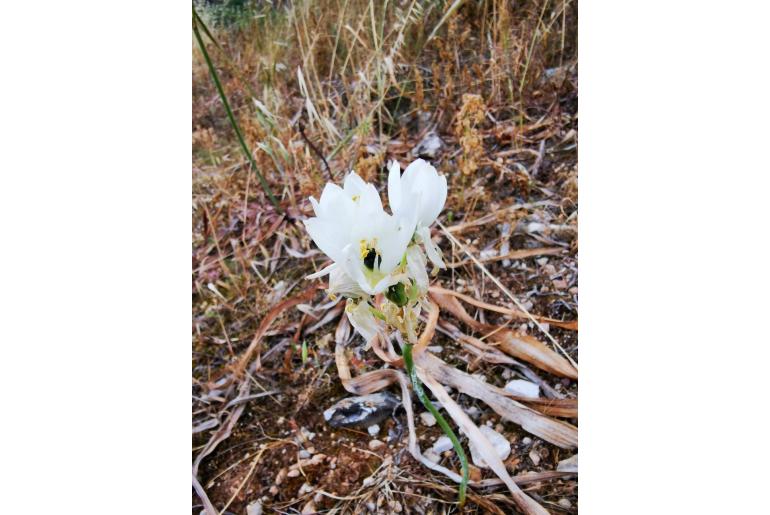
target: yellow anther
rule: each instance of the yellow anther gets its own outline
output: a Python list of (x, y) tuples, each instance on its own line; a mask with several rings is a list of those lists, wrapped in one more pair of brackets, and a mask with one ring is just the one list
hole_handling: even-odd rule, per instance
[(356, 202), (360, 199), (360, 196), (358, 195), (353, 195), (352, 198), (353, 201)]
[(365, 240), (361, 240), (359, 246), (360, 244), (360, 255), (363, 260), (367, 255), (369, 251), (369, 249), (366, 241)]

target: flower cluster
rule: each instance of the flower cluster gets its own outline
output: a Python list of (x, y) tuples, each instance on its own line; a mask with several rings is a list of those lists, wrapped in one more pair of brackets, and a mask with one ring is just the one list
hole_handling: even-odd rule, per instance
[[(342, 187), (331, 183), (326, 185), (319, 201), (311, 196), (310, 201), (316, 216), (304, 221), (308, 233), (319, 248), (333, 260), (333, 264), (307, 278), (316, 278), (329, 274), (329, 295), (341, 295), (347, 298), (346, 312), (353, 327), (369, 341), (382, 330), (384, 321), (408, 334), (412, 333), (428, 287), (427, 258), (438, 268), (445, 268), (439, 249), (430, 239), (430, 227), (443, 208), (447, 194), (446, 177), (438, 175), (436, 169), (424, 160), (419, 159), (408, 165), (402, 176), (398, 162), (393, 162), (389, 168), (388, 193), (391, 215), (385, 211), (376, 188), (353, 172), (347, 174)], [(381, 294), (385, 297), (379, 304), (374, 301)]]

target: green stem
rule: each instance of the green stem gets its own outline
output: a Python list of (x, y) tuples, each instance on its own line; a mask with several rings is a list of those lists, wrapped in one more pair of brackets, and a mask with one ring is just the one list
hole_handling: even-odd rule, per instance
[(235, 119), (215, 68), (203, 42), (198, 27), (198, 16), (193, 6), (193, 11), (192, 28), (198, 44), (204, 57), (213, 80), (230, 122), (236, 134), (242, 150), (246, 156), (254, 170), (265, 192), (276, 209), (282, 211), (276, 200), (269, 185), (259, 170), (252, 154), (246, 144), (239, 127)]
[(416, 372), (413, 361), (411, 344), (405, 344), (403, 350), (403, 355), (405, 367), (410, 377), (414, 391), (419, 399), (425, 407), (435, 418), (441, 428), (449, 438), (457, 454), (461, 464), (462, 478), (459, 489), (458, 502), (460, 509), (464, 506), (469, 475), (469, 469), (466, 455), (456, 435), (442, 415), (437, 410), (423, 390), (421, 382)]

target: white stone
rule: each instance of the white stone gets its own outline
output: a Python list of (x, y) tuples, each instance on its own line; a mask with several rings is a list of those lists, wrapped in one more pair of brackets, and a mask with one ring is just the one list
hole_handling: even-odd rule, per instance
[(538, 385), (529, 381), (516, 379), (509, 382), (504, 386), (505, 390), (515, 395), (530, 398), (539, 398), (540, 389)]
[(368, 433), (372, 436), (376, 436), (379, 434), (380, 430), (380, 426), (376, 424), (373, 424), (367, 428)]
[(421, 422), (425, 425), (429, 427), (433, 426), (436, 424), (436, 420), (434, 416), (429, 412), (421, 412), (420, 415)]
[(433, 452), (440, 453), (444, 452), (453, 448), (453, 445), (450, 439), (446, 436), (442, 436), (437, 439), (432, 447)]
[[(480, 429), (481, 433), (486, 437), (494, 449), (496, 454), (501, 460), (505, 460), (511, 453), (511, 445), (505, 437), (488, 426), (481, 426)], [(480, 468), (489, 468), (488, 466), (481, 456), (473, 441), (469, 439), (469, 446), (473, 463)]]
[(262, 503), (259, 499), (247, 506), (246, 511), (247, 515), (262, 515), (263, 509)]
[(577, 454), (567, 459), (560, 461), (557, 466), (557, 471), (572, 472), (578, 472), (578, 454)]

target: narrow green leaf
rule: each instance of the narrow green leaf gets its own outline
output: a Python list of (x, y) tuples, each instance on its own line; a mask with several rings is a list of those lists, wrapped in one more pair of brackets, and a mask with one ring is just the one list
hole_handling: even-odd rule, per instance
[(246, 144), (240, 129), (235, 119), (217, 73), (198, 29), (198, 20), (200, 19), (193, 6), (192, 28), (200, 49), (203, 54), (209, 70), (227, 114), (230, 123), (236, 134), (243, 152), (249, 161), (255, 172), (263, 188), (269, 199), (276, 209), (282, 211), (269, 185), (259, 170), (251, 152), (248, 148)]

